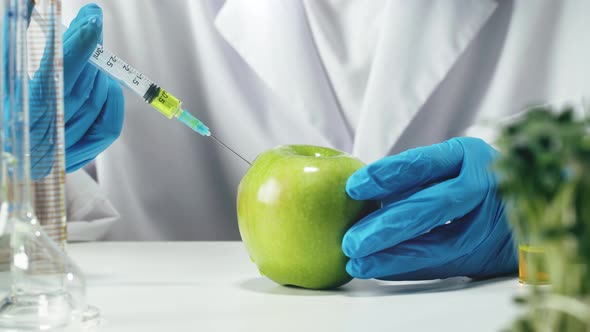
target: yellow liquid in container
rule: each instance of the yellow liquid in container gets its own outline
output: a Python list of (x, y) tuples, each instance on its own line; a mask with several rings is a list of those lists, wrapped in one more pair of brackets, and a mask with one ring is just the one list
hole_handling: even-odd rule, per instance
[(534, 284), (541, 285), (549, 283), (549, 275), (545, 269), (544, 263), (540, 266), (537, 271), (531, 271), (531, 267), (535, 261), (543, 261), (543, 257), (545, 254), (544, 248), (539, 246), (519, 245), (519, 282), (526, 284)]
[(149, 103), (154, 107), (161, 113), (169, 119), (173, 118), (180, 109), (182, 103), (175, 97), (163, 89), (160, 88), (158, 95)]

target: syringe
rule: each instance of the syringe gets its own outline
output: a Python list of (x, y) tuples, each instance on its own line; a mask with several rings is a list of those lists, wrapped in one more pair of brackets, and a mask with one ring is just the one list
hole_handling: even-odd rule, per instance
[(126, 87), (169, 119), (175, 118), (203, 136), (210, 136), (211, 133), (208, 127), (201, 121), (182, 108), (182, 102), (167, 91), (157, 85), (152, 81), (127, 63), (101, 45), (97, 45), (89, 61), (93, 65)]
[[(160, 87), (126, 62), (105, 48), (101, 45), (97, 45), (89, 61), (93, 65), (117, 81), (152, 106), (169, 119), (176, 119), (201, 135), (210, 137), (244, 161), (250, 165), (249, 161), (211, 134), (210, 130), (204, 123), (182, 108), (182, 102), (177, 98), (164, 89)], [(33, 8), (32, 17), (40, 23), (44, 21), (43, 17)], [(64, 32), (68, 27), (62, 26)], [(42, 28), (47, 24), (40, 24)]]
[(251, 163), (239, 154), (212, 135), (210, 130), (204, 123), (182, 108), (182, 102), (177, 98), (164, 89), (160, 87), (148, 78), (117, 56), (105, 48), (101, 45), (97, 45), (89, 61), (92, 64), (100, 70), (119, 82), (144, 100), (169, 119), (175, 118), (190, 128), (203, 136), (209, 136), (250, 165)]

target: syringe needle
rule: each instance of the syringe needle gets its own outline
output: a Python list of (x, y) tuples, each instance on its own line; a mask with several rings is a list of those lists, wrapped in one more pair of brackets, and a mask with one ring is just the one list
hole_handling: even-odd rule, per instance
[(212, 135), (209, 136), (212, 138), (221, 145), (233, 153), (245, 162), (250, 165), (251, 165), (251, 163), (235, 151), (229, 147)]

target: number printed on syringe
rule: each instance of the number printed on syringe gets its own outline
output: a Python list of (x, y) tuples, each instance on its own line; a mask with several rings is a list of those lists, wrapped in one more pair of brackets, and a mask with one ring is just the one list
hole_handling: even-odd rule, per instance
[(98, 44), (90, 60), (96, 66), (101, 69), (111, 77), (132, 90), (142, 98), (148, 90), (152, 83), (152, 82), (128, 64), (107, 50), (101, 45)]

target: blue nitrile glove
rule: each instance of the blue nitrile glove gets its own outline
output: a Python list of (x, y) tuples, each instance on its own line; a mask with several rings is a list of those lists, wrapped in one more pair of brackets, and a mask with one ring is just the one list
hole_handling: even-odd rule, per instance
[(346, 189), (351, 198), (359, 200), (382, 200), (383, 207), (353, 225), (345, 235), (342, 243), (343, 251), (350, 259), (347, 265), (347, 271), (351, 276), (359, 278), (376, 278), (390, 280), (421, 280), (463, 276), (482, 278), (504, 275), (515, 272), (518, 266), (517, 255), (511, 232), (504, 213), (504, 206), (497, 192), (497, 180), (491, 168), (497, 152), (482, 140), (473, 138), (455, 138), (439, 144), (414, 149), (382, 159), (359, 170), (349, 178)]
[[(124, 114), (124, 101), (122, 91), (119, 84), (87, 62), (102, 37), (102, 11), (97, 5), (91, 4), (82, 8), (63, 36), (64, 74), (64, 88), (65, 106), (64, 115), (65, 131), (66, 171), (71, 172), (81, 168), (109, 146), (121, 133)], [(46, 53), (37, 72), (30, 82), (31, 163), (33, 179), (43, 177), (51, 168), (54, 152), (46, 142), (48, 138), (55, 135), (55, 122), (48, 118), (45, 110), (56, 107), (52, 104), (55, 100), (54, 90), (44, 88), (48, 77), (53, 77), (55, 67), (50, 53)]]
[(96, 4), (90, 4), (83, 7), (64, 34), (64, 74), (65, 110), (66, 166), (68, 173), (76, 170), (92, 160), (118, 138), (121, 132), (124, 118), (124, 100), (122, 90), (118, 83), (88, 63), (89, 59), (97, 44), (102, 42), (102, 10)]

